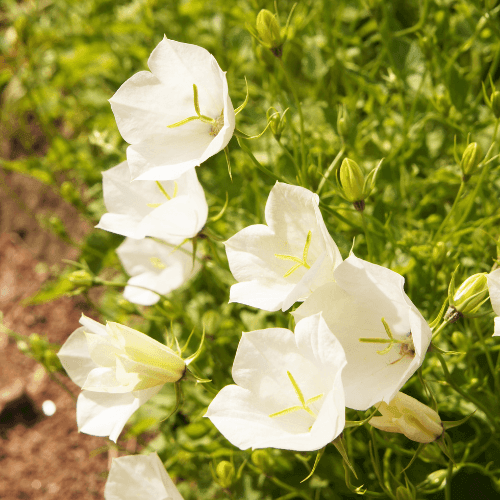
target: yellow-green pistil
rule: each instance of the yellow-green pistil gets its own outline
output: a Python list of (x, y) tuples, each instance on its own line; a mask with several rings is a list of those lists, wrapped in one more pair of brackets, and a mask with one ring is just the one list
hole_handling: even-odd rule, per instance
[(303, 265), (306, 269), (310, 269), (310, 265), (307, 262), (307, 257), (311, 241), (312, 235), (312, 231), (309, 231), (306, 238), (306, 242), (304, 247), (302, 259), (294, 256), (281, 254), (274, 254), (275, 257), (282, 260), (287, 260), (297, 263), (289, 269), (284, 275), (285, 278), (289, 276)]
[[(165, 189), (161, 184), (159, 181), (155, 181), (159, 189), (164, 196), (169, 200), (176, 197), (178, 192), (178, 185), (176, 181), (174, 181), (174, 192), (172, 196), (172, 197), (168, 195), (167, 191)], [(161, 203), (148, 203), (147, 206), (151, 208), (156, 208), (162, 205)]]
[(209, 131), (210, 135), (215, 136), (219, 133), (223, 126), (224, 122), (223, 109), (220, 115), (215, 119), (209, 117), (201, 114), (198, 95), (198, 90), (196, 84), (193, 84), (194, 101), (194, 105), (196, 116), (192, 116), (184, 119), (176, 123), (166, 126), (169, 128), (174, 128), (178, 127), (195, 120), (199, 120), (204, 123), (208, 123), (212, 125), (210, 132)]
[(387, 323), (384, 318), (381, 319), (389, 339), (379, 338), (359, 338), (358, 341), (365, 343), (374, 343), (389, 344), (385, 349), (376, 352), (382, 355), (388, 353), (392, 348), (394, 344), (399, 344), (400, 348), (400, 353), (401, 357), (397, 360), (391, 363), (391, 365), (399, 361), (404, 357), (408, 355), (413, 357), (415, 353), (414, 346), (413, 342), (411, 338), (411, 331), (407, 336), (407, 340), (399, 340), (395, 339), (388, 324)]
[(293, 406), (288, 408), (269, 415), (270, 418), (281, 416), (300, 410), (304, 410), (316, 419), (317, 416), (309, 407), (311, 404), (320, 399), (325, 395), (323, 393), (308, 399), (306, 401), (297, 383), (290, 372), (287, 370), (287, 374), (293, 386), (301, 405)]

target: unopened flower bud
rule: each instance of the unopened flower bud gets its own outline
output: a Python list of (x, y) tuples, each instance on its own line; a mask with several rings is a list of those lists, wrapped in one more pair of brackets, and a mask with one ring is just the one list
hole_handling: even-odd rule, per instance
[(216, 468), (217, 479), (219, 483), (222, 488), (228, 488), (232, 484), (234, 476), (235, 471), (234, 467), (232, 463), (228, 461), (221, 461)]
[(251, 455), (251, 459), (254, 465), (264, 472), (270, 470), (272, 466), (272, 461), (267, 451), (263, 450), (254, 450)]
[(373, 417), (369, 422), (372, 426), (380, 430), (404, 434), (407, 438), (420, 443), (429, 443), (434, 441), (440, 437), (444, 432), (440, 417), (435, 411), (417, 400), (403, 393), (399, 392), (392, 400), (389, 404), (381, 402), (378, 408), (382, 416), (378, 417)]
[(340, 179), (346, 198), (351, 202), (352, 202), (357, 211), (364, 211), (364, 175), (357, 163), (352, 160), (345, 158), (342, 163), (340, 169)]
[(267, 113), (267, 117), (271, 131), (276, 140), (279, 141), (286, 124), (286, 112), (281, 114), (273, 108), (270, 108)]
[(268, 48), (269, 48), (276, 57), (281, 57), (283, 41), (280, 34), (280, 26), (275, 16), (268, 10), (262, 8), (257, 17), (256, 24), (256, 28), (261, 41)]
[(345, 105), (340, 106), (337, 118), (337, 130), (339, 135), (344, 139), (348, 134), (350, 126), (350, 120)]
[(39, 334), (35, 333), (34, 333), (29, 336), (29, 343), (31, 350), (31, 351), (36, 359), (38, 359), (42, 357), (46, 346), (46, 342), (41, 338)]
[(467, 278), (456, 291), (453, 297), (450, 301), (450, 306), (444, 318), (452, 324), (463, 316), (474, 315), (478, 311), (480, 307), (489, 295), (486, 273), (478, 273)]
[(463, 174), (464, 181), (467, 181), (477, 168), (482, 159), (482, 153), (481, 149), (477, 143), (473, 142), (467, 146), (463, 154), (461, 162), (461, 167)]
[(87, 271), (83, 270), (78, 270), (73, 272), (68, 276), (68, 280), (72, 283), (79, 286), (84, 286), (89, 287), (93, 284), (93, 279), (91, 275)]
[(491, 96), (490, 98), (491, 102), (491, 108), (494, 115), (498, 120), (500, 117), (500, 91), (494, 91)]
[(412, 491), (411, 492), (408, 488), (401, 486), (399, 486), (396, 491), (396, 499), (399, 500), (415, 500), (415, 496)]

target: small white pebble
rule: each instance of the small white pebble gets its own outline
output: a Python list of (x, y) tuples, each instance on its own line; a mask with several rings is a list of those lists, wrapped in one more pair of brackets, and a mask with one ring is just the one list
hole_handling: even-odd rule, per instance
[(53, 416), (56, 411), (56, 406), (54, 402), (50, 400), (45, 400), (42, 405), (42, 409), (43, 413), (47, 416)]

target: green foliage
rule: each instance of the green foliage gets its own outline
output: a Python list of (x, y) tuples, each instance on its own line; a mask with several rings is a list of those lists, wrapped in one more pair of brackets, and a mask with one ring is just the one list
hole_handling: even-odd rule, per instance
[[(458, 264), (457, 284), (476, 273), (489, 272), (499, 257), (499, 167), (496, 159), (499, 117), (483, 99), (482, 86), (490, 89), (489, 77), (500, 88), (500, 8), (495, 1), (415, 0), (300, 1), (290, 20), (281, 61), (252, 37), (244, 25), (253, 26), (262, 7), (275, 11), (270, 2), (243, 0), (238, 2), (190, 0), (176, 2), (91, 0), (46, 2), (4, 0), (1, 7), (0, 52), (1, 126), (5, 136), (19, 141), (20, 157), (0, 159), (1, 167), (30, 175), (53, 187), (95, 225), (102, 214), (101, 172), (124, 160), (126, 145), (120, 137), (107, 99), (135, 72), (147, 69), (147, 57), (163, 36), (209, 49), (227, 74), (231, 98), (235, 108), (246, 98), (244, 76), (249, 84), (250, 104), (238, 115), (237, 128), (252, 137), (266, 127), (269, 108), (287, 115), (279, 134), (265, 133), (260, 139), (229, 142), (233, 181), (229, 181), (224, 154), (210, 158), (198, 171), (212, 215), (219, 213), (228, 195), (229, 205), (220, 219), (207, 225), (210, 232), (224, 240), (250, 224), (264, 223), (264, 204), (276, 178), (319, 192), (325, 222), (345, 258), (354, 242), (355, 254), (403, 274), (407, 293), (429, 322), (437, 316), (448, 293), (449, 280)], [(484, 316), (464, 319), (442, 331), (436, 345), (451, 354), (428, 353), (419, 377), (411, 378), (404, 391), (430, 405), (429, 386), (443, 420), (459, 420), (477, 410), (465, 424), (449, 430), (456, 467), (434, 443), (420, 448), (400, 435), (387, 435), (364, 426), (345, 431), (346, 451), (358, 477), (350, 476), (334, 446), (327, 447), (311, 480), (300, 483), (311, 471), (317, 454), (275, 450), (241, 451), (229, 444), (203, 415), (215, 392), (232, 382), (230, 372), (241, 332), (270, 327), (289, 327), (289, 315), (259, 311), (228, 301), (229, 286), (234, 283), (221, 242), (202, 238), (197, 244), (206, 257), (201, 273), (192, 281), (148, 309), (130, 304), (120, 296), (125, 276), (114, 251), (123, 238), (94, 229), (81, 246), (80, 265), (91, 274), (90, 284), (71, 281), (72, 265), (30, 300), (37, 304), (68, 293), (84, 293), (90, 303), (88, 288), (106, 284), (96, 307), (103, 319), (122, 322), (163, 341), (168, 330), (183, 345), (192, 329), (196, 330), (188, 354), (194, 353), (204, 325), (207, 339), (195, 369), (211, 384), (183, 384), (184, 403), (180, 411), (162, 423), (175, 404), (172, 388), (166, 388), (132, 417), (126, 436), (155, 436), (144, 449), (158, 451), (185, 499), (233, 498), (253, 500), (354, 498), (365, 489), (367, 498), (428, 498), (453, 498), (456, 478), (469, 487), (477, 476), (460, 475), (462, 470), (478, 474), (484, 495), (476, 488), (478, 498), (493, 498), (500, 485), (498, 434), (500, 430), (500, 345), (492, 337), (492, 317), (486, 304), (480, 307)], [(360, 165), (365, 176), (384, 158), (362, 215), (338, 193), (339, 166), (347, 156)], [(470, 140), (489, 154), (465, 182), (461, 177), (460, 157)], [(283, 27), (293, 2), (279, 0), (277, 19)], [(221, 481), (218, 465), (224, 461), (234, 466), (234, 476), (227, 472)], [(349, 421), (361, 419), (369, 415), (348, 410)], [(42, 137), (42, 148), (29, 133), (35, 128)], [(51, 223), (64, 239), (65, 232), (54, 219)], [(338, 125), (339, 108), (346, 119)], [(419, 448), (413, 464), (403, 473)]]

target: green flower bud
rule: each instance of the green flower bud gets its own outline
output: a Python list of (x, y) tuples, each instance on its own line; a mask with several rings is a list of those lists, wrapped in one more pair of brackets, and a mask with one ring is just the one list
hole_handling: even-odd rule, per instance
[(415, 500), (415, 496), (408, 488), (401, 486), (397, 488), (396, 493), (396, 499), (399, 500)]
[(259, 449), (252, 452), (251, 459), (254, 465), (264, 472), (269, 471), (272, 467), (272, 460), (267, 451)]
[(262, 8), (257, 17), (256, 24), (256, 28), (261, 41), (267, 48), (269, 48), (276, 57), (281, 57), (283, 41), (280, 34), (280, 26), (275, 16), (268, 10)]
[(498, 91), (494, 91), (491, 96), (490, 98), (491, 102), (491, 108), (494, 115), (498, 120), (500, 117), (500, 92)]
[(441, 264), (446, 256), (447, 251), (445, 243), (441, 241), (438, 241), (432, 251), (432, 259), (437, 265)]
[(84, 270), (73, 271), (68, 277), (68, 280), (75, 285), (89, 287), (93, 284), (93, 278), (90, 273)]
[(46, 350), (44, 353), (43, 358), (43, 362), (44, 366), (48, 369), (48, 371), (52, 373), (55, 372), (60, 371), (62, 370), (62, 366), (59, 359), (54, 351), (50, 350)]
[(41, 359), (41, 358), (46, 347), (46, 342), (36, 333), (34, 333), (29, 336), (29, 343), (33, 356), (37, 359)]
[(357, 211), (364, 211), (364, 175), (357, 163), (352, 160), (345, 158), (342, 163), (340, 169), (340, 179), (344, 193), (347, 199), (352, 202)]
[(234, 476), (235, 469), (232, 463), (228, 461), (221, 461), (216, 468), (216, 472), (219, 484), (223, 488), (228, 488), (232, 484)]
[(339, 135), (344, 139), (348, 134), (350, 126), (350, 120), (345, 105), (341, 105), (338, 112), (337, 121), (337, 130)]
[(488, 299), (489, 295), (486, 273), (478, 273), (466, 279), (456, 291), (453, 297), (450, 301), (450, 305), (444, 319), (452, 323), (456, 322), (458, 319), (476, 314), (482, 304)]
[(267, 117), (271, 131), (274, 137), (279, 141), (286, 124), (286, 118), (285, 116), (286, 112), (282, 115), (274, 108), (270, 108), (267, 112)]
[(477, 143), (473, 142), (474, 143), (469, 144), (465, 150), (462, 157), (461, 166), (464, 181), (467, 181), (474, 172), (481, 161), (483, 155), (481, 149)]

